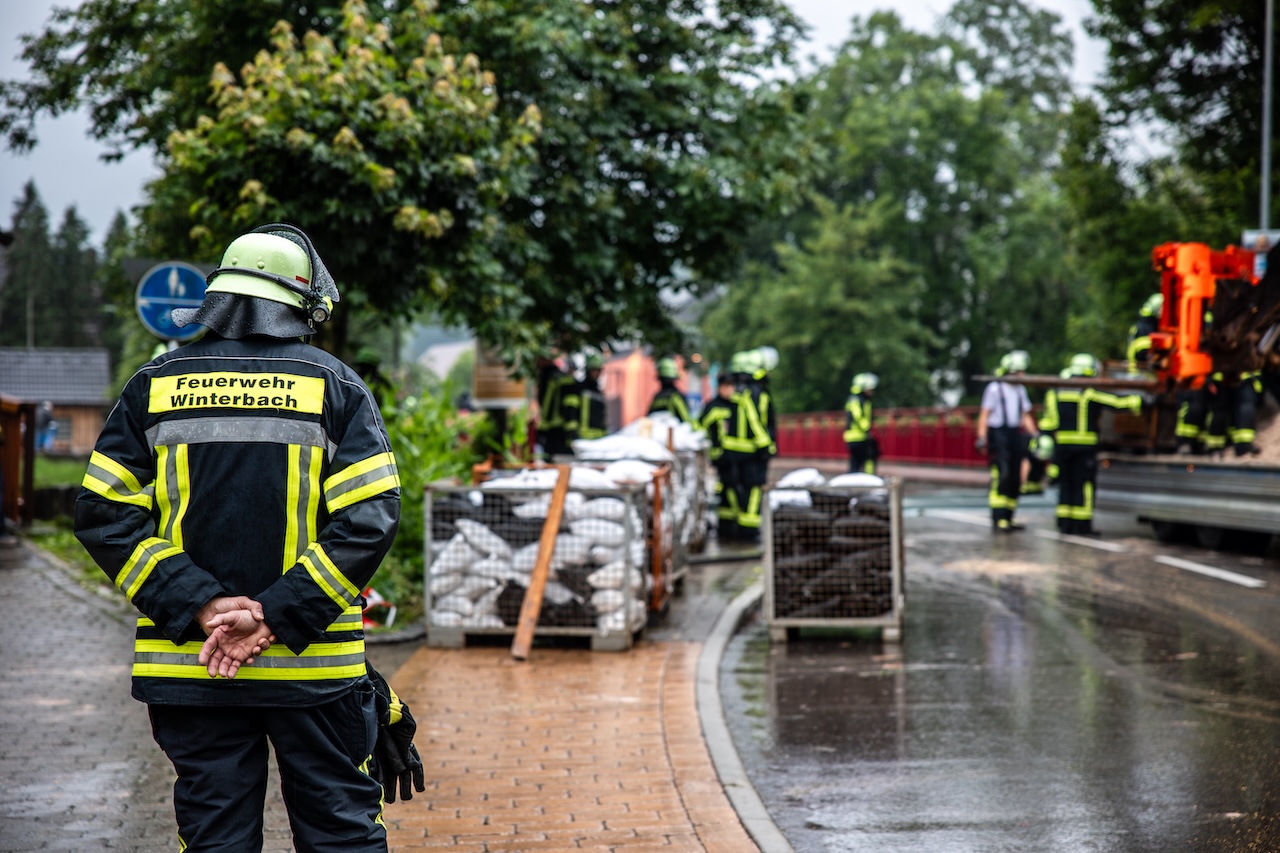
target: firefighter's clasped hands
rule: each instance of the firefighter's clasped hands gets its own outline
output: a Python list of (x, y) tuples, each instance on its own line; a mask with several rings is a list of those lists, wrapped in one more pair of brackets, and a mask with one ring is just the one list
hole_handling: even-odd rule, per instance
[(250, 664), (276, 640), (275, 636), (265, 622), (262, 607), (258, 602), (245, 596), (214, 598), (197, 613), (197, 620), (208, 636), (199, 654), (199, 662), (206, 666), (210, 677), (234, 678), (241, 666)]

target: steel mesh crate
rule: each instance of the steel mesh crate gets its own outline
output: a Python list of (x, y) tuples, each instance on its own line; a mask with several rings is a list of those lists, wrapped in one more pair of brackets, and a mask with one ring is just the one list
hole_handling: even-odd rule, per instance
[(775, 506), (769, 499), (762, 519), (765, 565), (764, 609), (772, 640), (786, 640), (788, 629), (806, 627), (880, 627), (885, 641), (900, 640), (904, 605), (901, 483), (891, 478), (882, 486), (854, 487), (814, 487), (788, 492), (807, 496), (807, 500)]
[[(428, 646), (464, 646), (468, 635), (514, 634), (539, 548), (553, 489), (428, 486), (424, 504), (425, 522), (424, 603)], [(592, 648), (610, 650), (628, 649), (647, 620), (646, 598), (652, 582), (647, 570), (644, 522), (644, 486), (602, 490), (569, 489), (556, 539), (537, 625), (537, 636), (578, 636), (591, 638)]]

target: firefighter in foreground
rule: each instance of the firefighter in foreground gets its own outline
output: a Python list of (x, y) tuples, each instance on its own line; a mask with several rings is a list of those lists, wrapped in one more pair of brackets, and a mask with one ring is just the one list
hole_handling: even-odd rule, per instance
[(845, 408), (847, 416), (843, 438), (849, 451), (849, 471), (875, 474), (878, 451), (876, 440), (870, 436), (872, 422), (872, 397), (878, 385), (878, 376), (873, 373), (860, 373), (853, 378)]
[[(1044, 410), (1039, 423), (1040, 430), (1053, 436), (1058, 472), (1059, 499), (1056, 513), (1058, 530), (1063, 533), (1078, 535), (1096, 535), (1092, 523), (1094, 508), (1094, 493), (1097, 474), (1098, 432), (1102, 408), (1106, 407), (1141, 412), (1142, 398), (1138, 394), (1115, 395), (1092, 388), (1063, 387), (1050, 389), (1046, 394)], [(1066, 373), (1071, 377), (1097, 377), (1101, 368), (1096, 358), (1087, 352), (1071, 356)]]
[(1029, 397), (1024, 386), (1003, 378), (1026, 372), (1029, 360), (1025, 351), (1016, 350), (1004, 355), (995, 375), (999, 378), (989, 383), (984, 390), (976, 431), (976, 449), (988, 452), (991, 469), (991, 482), (988, 498), (994, 532), (1009, 532), (1023, 528), (1014, 519), (1022, 484), (1022, 464), (1027, 440), (1021, 430), (1032, 436), (1038, 434)]
[(679, 375), (679, 368), (674, 358), (666, 357), (659, 360), (657, 364), (657, 374), (660, 384), (660, 389), (653, 398), (648, 409), (648, 414), (663, 411), (670, 412), (682, 422), (689, 424), (692, 420), (685, 395), (675, 386)]
[(207, 325), (205, 338), (154, 358), (129, 380), (100, 435), (76, 503), (75, 535), (139, 612), (131, 694), (148, 705), (154, 738), (177, 770), (173, 796), (181, 851), (261, 851), (269, 744), (275, 748), (295, 846), (304, 851), (386, 851), (383, 800), (424, 788), (421, 765), (412, 746), (413, 718), (379, 677), (372, 682), (364, 655), (361, 594), (395, 537), (400, 513), (400, 486), (395, 459), (374, 398), (356, 373), (336, 358), (307, 343), (340, 295), (307, 236), (292, 226), (273, 223), (231, 242), (199, 308), (174, 311), (175, 322)]

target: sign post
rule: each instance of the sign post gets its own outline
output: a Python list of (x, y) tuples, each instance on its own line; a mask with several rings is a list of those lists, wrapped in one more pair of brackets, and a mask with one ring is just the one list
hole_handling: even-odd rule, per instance
[(144, 326), (156, 336), (167, 341), (186, 342), (201, 333), (205, 327), (196, 324), (180, 327), (175, 324), (171, 316), (172, 310), (178, 308), (198, 308), (203, 301), (207, 284), (205, 275), (191, 264), (179, 261), (166, 261), (153, 267), (144, 274), (138, 283), (135, 300), (138, 315)]

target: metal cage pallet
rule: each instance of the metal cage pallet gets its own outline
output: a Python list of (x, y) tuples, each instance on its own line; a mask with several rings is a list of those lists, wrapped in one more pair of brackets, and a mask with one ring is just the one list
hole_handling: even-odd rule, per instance
[[(428, 486), (425, 502), (424, 596), (427, 645), (438, 647), (463, 647), (470, 635), (514, 635), (536, 559), (553, 489), (496, 487)], [(645, 488), (639, 486), (605, 490), (569, 489), (551, 560), (551, 573), (544, 591), (536, 632), (538, 637), (589, 637), (593, 650), (618, 651), (630, 649), (648, 621), (645, 599), (653, 582), (647, 571), (644, 523)]]
[(772, 641), (787, 641), (789, 630), (807, 627), (838, 628), (879, 627), (884, 641), (900, 642), (905, 602), (901, 499), (901, 482), (890, 478), (880, 487), (815, 487), (796, 491), (807, 493), (807, 505), (788, 504), (772, 507), (767, 500), (763, 521), (765, 572), (764, 612)]

